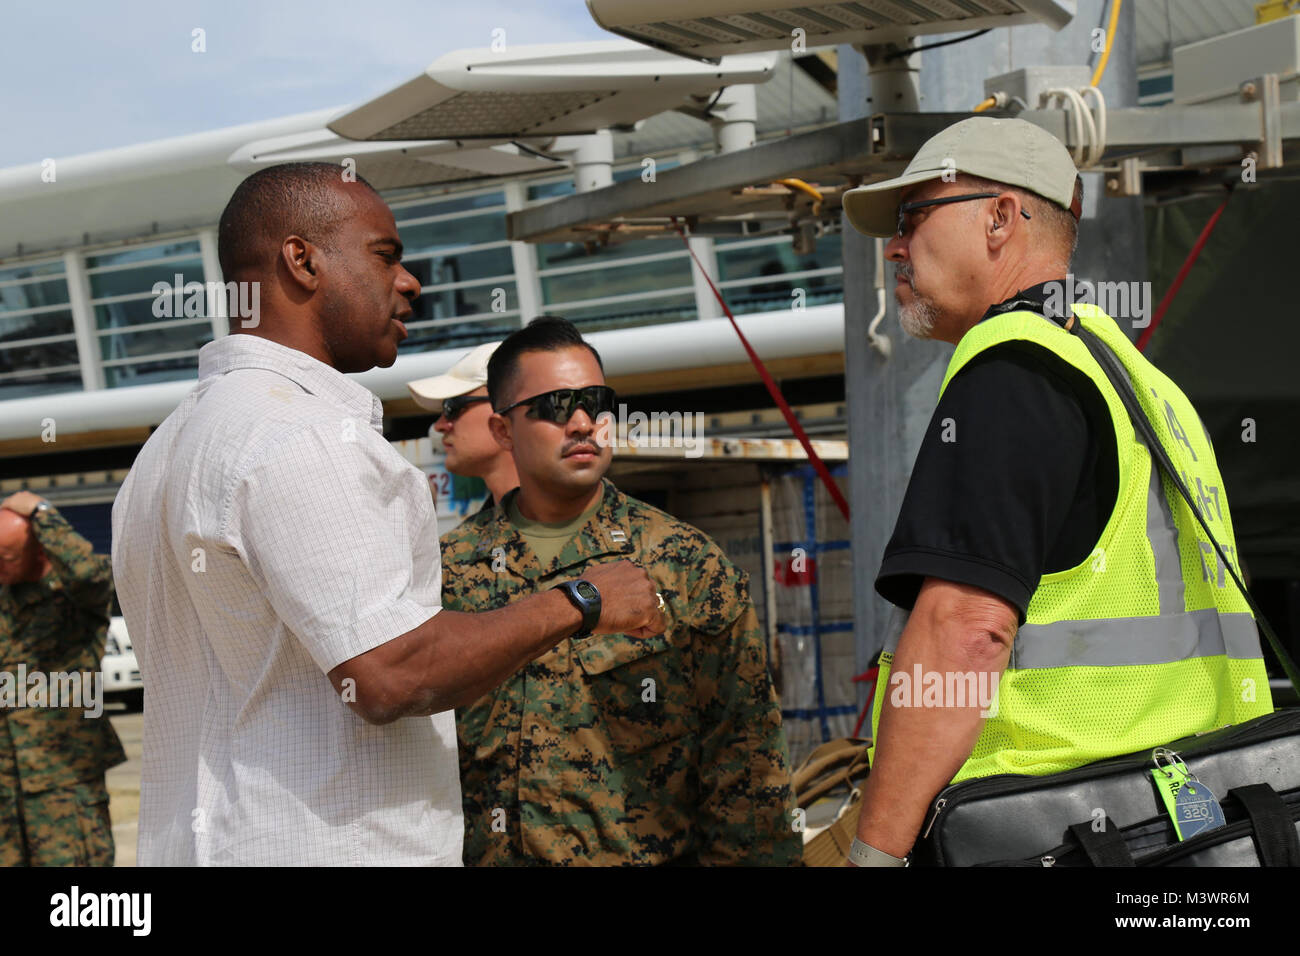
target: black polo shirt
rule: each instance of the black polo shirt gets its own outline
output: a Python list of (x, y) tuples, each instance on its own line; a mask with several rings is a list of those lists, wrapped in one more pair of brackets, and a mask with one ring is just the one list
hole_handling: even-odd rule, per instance
[[(1000, 596), (1019, 609), (1020, 623), (1042, 575), (1075, 567), (1090, 556), (1114, 507), (1119, 483), (1114, 429), (1102, 395), (1089, 378), (1040, 345), (1016, 341), (987, 348), (953, 377), (937, 406), (917, 456), (901, 509), (875, 584), (879, 595), (910, 611), (926, 576), (972, 585)], [(990, 308), (983, 318), (1019, 309), (1044, 313), (1045, 283)]]

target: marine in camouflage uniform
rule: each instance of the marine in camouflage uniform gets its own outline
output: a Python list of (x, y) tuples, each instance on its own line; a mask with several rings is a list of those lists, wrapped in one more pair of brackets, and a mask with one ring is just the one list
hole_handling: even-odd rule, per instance
[(513, 491), (496, 507), (482, 511), (442, 537), (444, 606), (455, 611), (485, 611), (578, 577), (591, 565), (627, 558), (646, 569), (667, 604), (668, 630), (648, 640), (611, 635), (566, 639), (457, 715), (465, 828), (464, 858), (468, 865), (697, 863), (786, 866), (798, 862), (801, 850), (778, 700), (767, 669), (765, 644), (748, 591), (747, 578), (704, 533), (604, 482), (601, 505), (546, 569), (507, 517)]
[[(86, 717), (81, 706), (0, 707), (0, 865), (68, 866), (113, 865), (114, 849), (104, 772), (127, 759), (108, 717)], [(111, 610), (112, 578), (110, 558), (98, 554), (53, 507), (34, 512), (30, 519), (35, 536), (52, 566), (39, 580), (0, 586), (0, 670), (16, 683), (21, 663), (28, 673), (81, 673), (84, 682), (99, 672)], [(29, 703), (28, 686), (10, 686)]]

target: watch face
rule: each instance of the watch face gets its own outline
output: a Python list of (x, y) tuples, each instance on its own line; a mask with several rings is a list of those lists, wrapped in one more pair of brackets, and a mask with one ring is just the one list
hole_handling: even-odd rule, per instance
[(598, 592), (596, 588), (588, 582), (584, 581), (579, 581), (576, 585), (576, 589), (580, 596), (585, 600), (595, 600), (598, 596)]

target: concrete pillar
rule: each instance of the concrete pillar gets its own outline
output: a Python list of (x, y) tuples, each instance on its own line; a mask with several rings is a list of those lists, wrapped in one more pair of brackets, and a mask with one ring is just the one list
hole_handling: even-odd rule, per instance
[(93, 308), (90, 303), (90, 287), (84, 257), (76, 250), (64, 252), (65, 275), (69, 291), (69, 308), (72, 314), (73, 324), (84, 391), (105, 389), (105, 378), (100, 349), (100, 340), (96, 333), (96, 326)]
[(214, 341), (229, 335), (229, 304), (224, 291), (224, 281), (218, 254), (218, 232), (216, 228), (207, 228), (199, 232), (200, 251), (205, 284), (207, 308), (212, 330)]
[[(512, 241), (510, 246), (519, 304), (519, 326), (523, 326), (544, 311), (538, 265), (536, 244)], [(513, 212), (523, 209), (527, 204), (527, 184), (520, 180), (509, 180), (503, 186), (507, 212)]]

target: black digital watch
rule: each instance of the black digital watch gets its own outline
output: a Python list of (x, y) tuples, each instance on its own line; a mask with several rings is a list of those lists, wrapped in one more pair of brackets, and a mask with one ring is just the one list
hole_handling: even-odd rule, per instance
[(583, 615), (579, 631), (570, 636), (575, 639), (590, 636), (599, 620), (601, 612), (601, 597), (596, 587), (586, 580), (578, 579), (557, 585), (555, 589), (562, 591), (570, 601)]

